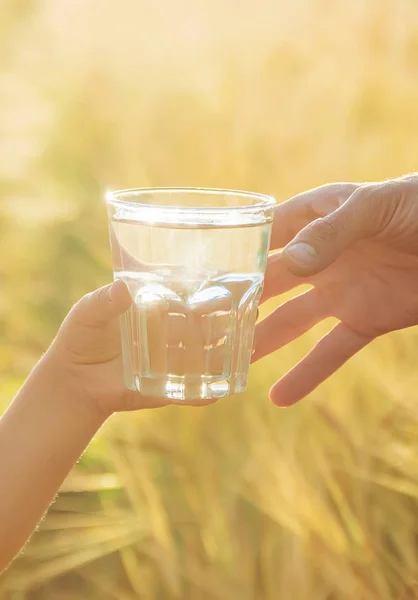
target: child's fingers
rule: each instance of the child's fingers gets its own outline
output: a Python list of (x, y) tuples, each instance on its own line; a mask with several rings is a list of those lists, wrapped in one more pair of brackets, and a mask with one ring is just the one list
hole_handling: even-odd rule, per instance
[(98, 289), (91, 293), (84, 296), (76, 306), (74, 310), (77, 316), (77, 320), (84, 325), (93, 326), (100, 326), (118, 317), (128, 309), (132, 302), (132, 298), (128, 289), (123, 281), (119, 280), (115, 282)]
[(124, 396), (122, 405), (118, 407), (118, 410), (127, 411), (132, 411), (141, 409), (156, 408), (160, 408), (170, 406), (198, 407), (208, 406), (216, 403), (217, 399), (203, 400), (200, 399), (184, 401), (186, 400), (173, 400), (165, 398), (160, 398), (145, 396), (142, 395), (138, 392), (127, 390)]
[(156, 408), (160, 408), (168, 406), (171, 404), (170, 400), (163, 398), (158, 398), (146, 396), (141, 395), (139, 392), (128, 390), (125, 391), (121, 405), (117, 407), (117, 410), (122, 411), (133, 411), (143, 409)]

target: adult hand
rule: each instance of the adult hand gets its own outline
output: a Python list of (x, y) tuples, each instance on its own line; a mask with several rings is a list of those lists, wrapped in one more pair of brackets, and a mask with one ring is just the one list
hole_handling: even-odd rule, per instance
[(313, 349), (303, 360), (273, 386), (270, 394), (274, 404), (281, 406), (292, 405), (307, 395), (361, 349), (382, 334), (418, 324), (418, 175), (413, 175), (387, 182), (362, 184), (344, 183), (326, 185), (299, 195), (277, 207), (273, 228), (271, 249), (284, 248), (269, 257), (262, 302), (302, 284), (310, 284), (313, 288), (283, 304), (259, 323), (256, 329), (254, 361), (282, 347), (328, 317), (335, 317), (340, 321)]

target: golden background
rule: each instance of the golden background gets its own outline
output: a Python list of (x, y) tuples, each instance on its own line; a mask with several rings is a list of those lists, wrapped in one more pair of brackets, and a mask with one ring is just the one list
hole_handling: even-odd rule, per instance
[[(154, 185), (191, 185), (247, 189), (275, 195), (279, 200), (328, 181), (383, 179), (416, 170), (418, 162), (418, 1), (407, 0), (0, 0), (0, 401), (5, 406), (51, 340), (68, 309), (81, 295), (112, 278), (103, 193), (105, 189)], [(23, 555), (0, 580), (0, 600), (410, 600), (418, 598), (418, 339), (416, 330), (393, 334), (375, 342), (300, 405), (290, 410), (276, 410), (268, 401), (268, 387), (310, 348), (329, 324), (324, 324), (253, 368), (248, 392), (205, 409), (168, 409), (115, 417), (92, 443)]]

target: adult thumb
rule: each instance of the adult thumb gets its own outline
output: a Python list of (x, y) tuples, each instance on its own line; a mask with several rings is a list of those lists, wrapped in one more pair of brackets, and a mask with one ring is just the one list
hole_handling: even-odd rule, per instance
[(321, 271), (330, 265), (341, 255), (343, 251), (355, 242), (359, 240), (375, 234), (381, 219), (373, 213), (377, 203), (373, 203), (374, 187), (369, 185), (357, 189), (341, 207), (327, 215), (311, 222), (297, 234), (295, 238), (283, 249), (282, 256), (289, 270), (296, 275), (303, 276), (311, 276)]
[(84, 296), (75, 306), (73, 310), (77, 315), (77, 320), (84, 325), (95, 326), (100, 326), (118, 317), (126, 311), (130, 306), (132, 302), (132, 298), (128, 289), (123, 281), (118, 280)]

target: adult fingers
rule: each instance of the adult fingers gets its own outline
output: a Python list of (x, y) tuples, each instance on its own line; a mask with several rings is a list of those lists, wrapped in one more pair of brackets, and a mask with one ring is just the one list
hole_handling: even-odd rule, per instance
[(390, 194), (390, 188), (382, 184), (369, 184), (357, 188), (350, 198), (335, 211), (310, 223), (299, 232), (296, 236), (283, 250), (283, 259), (286, 263), (290, 271), (297, 275), (309, 277), (320, 272), (331, 264), (350, 246), (358, 240), (376, 235), (384, 226), (393, 211), (394, 202), (381, 201), (383, 197)]
[(273, 297), (286, 292), (305, 283), (311, 283), (310, 280), (296, 275), (289, 270), (287, 260), (284, 260), (282, 251), (280, 251), (270, 255), (267, 262), (263, 288), (263, 293), (260, 302), (262, 303)]
[(252, 358), (252, 363), (275, 351), (292, 341), (310, 329), (316, 324), (328, 316), (326, 307), (323, 302), (320, 294), (315, 288), (283, 304), (256, 326), (253, 357)]
[(273, 403), (278, 406), (285, 407), (291, 406), (306, 396), (342, 366), (345, 362), (374, 339), (361, 335), (340, 323), (323, 337), (308, 355), (304, 358), (278, 382), (274, 385), (270, 392), (270, 396)]
[(284, 247), (299, 231), (309, 223), (319, 218), (329, 214), (337, 209), (350, 197), (359, 186), (357, 183), (335, 183), (333, 184), (327, 184), (311, 190), (302, 193), (280, 204), (276, 207), (272, 231), (271, 242), (271, 248), (272, 250)]

